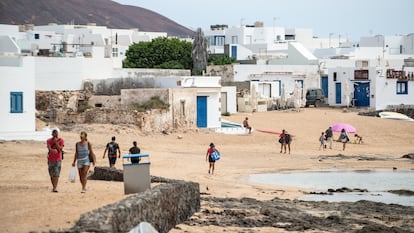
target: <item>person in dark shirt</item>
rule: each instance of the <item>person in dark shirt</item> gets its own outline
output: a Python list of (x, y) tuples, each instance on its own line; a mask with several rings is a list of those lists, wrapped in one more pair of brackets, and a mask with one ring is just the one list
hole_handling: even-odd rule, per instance
[(326, 149), (327, 145), (329, 145), (329, 149), (332, 149), (332, 143), (333, 133), (332, 128), (330, 125), (329, 128), (325, 131), (325, 135), (326, 141), (325, 147)]
[[(132, 146), (129, 150), (129, 154), (140, 154), (140, 149), (141, 148), (137, 147), (137, 142), (135, 141), (133, 141), (133, 148)], [(131, 158), (131, 162), (132, 164), (136, 164), (139, 163), (140, 159), (141, 158), (136, 157), (135, 158)]]

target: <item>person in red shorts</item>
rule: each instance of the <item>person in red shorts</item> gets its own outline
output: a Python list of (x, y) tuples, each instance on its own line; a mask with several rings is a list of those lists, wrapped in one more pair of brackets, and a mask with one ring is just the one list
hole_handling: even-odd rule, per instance
[(64, 140), (58, 136), (58, 131), (59, 130), (55, 129), (52, 132), (52, 137), (47, 140), (46, 142), (48, 150), (48, 157), (47, 155), (48, 163), (48, 169), (52, 185), (52, 192), (58, 192), (57, 189), (58, 182), (60, 174), (62, 161), (62, 152), (64, 145)]

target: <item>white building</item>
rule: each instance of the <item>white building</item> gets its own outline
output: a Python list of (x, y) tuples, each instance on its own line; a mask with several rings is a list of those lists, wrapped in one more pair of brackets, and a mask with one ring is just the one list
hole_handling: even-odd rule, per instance
[(299, 42), (306, 48), (310, 50), (320, 48), (339, 47), (339, 45), (343, 46), (349, 44), (348, 40), (346, 38), (334, 37), (327, 39), (314, 38), (312, 29), (302, 28), (266, 27), (261, 22), (257, 22), (253, 25), (248, 25), (228, 27), (227, 25), (212, 25), (210, 30), (208, 30), (204, 33), (208, 42), (208, 51), (212, 54), (225, 54), (237, 60), (267, 59), (285, 57), (289, 42)]
[(405, 63), (403, 58), (402, 59), (387, 60), (387, 65), (383, 64), (377, 66), (378, 60), (351, 60), (356, 63), (353, 66), (330, 68), (328, 74), (326, 83), (328, 91), (328, 104), (331, 106), (349, 106), (353, 105), (357, 107), (368, 107), (377, 110), (383, 110), (390, 106), (397, 105), (414, 105), (414, 92), (412, 91), (414, 87), (414, 67), (412, 63), (412, 59), (406, 59)]
[(0, 56), (0, 71), (1, 75), (0, 96), (0, 123), (0, 140), (28, 139), (33, 140), (46, 140), (49, 135), (50, 137), (50, 131), (35, 132), (36, 127), (35, 116), (35, 71), (35, 63), (33, 57), (28, 57), (12, 56)]

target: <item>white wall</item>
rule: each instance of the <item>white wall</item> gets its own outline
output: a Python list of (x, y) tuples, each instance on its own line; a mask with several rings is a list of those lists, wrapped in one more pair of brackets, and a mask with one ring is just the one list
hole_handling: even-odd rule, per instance
[(207, 96), (207, 128), (217, 128), (221, 127), (221, 110), (220, 112), (221, 105), (220, 101), (221, 95), (221, 88), (198, 88), (197, 91), (197, 96)]
[[(319, 87), (320, 77), (318, 73), (318, 65), (234, 65), (234, 81), (237, 82), (248, 81), (254, 79), (258, 79), (255, 77), (251, 77), (251, 75), (257, 75), (260, 77), (266, 77), (270, 80), (280, 80), (287, 76), (294, 77), (290, 79), (299, 79), (303, 78), (304, 82), (304, 88), (311, 87)], [(266, 79), (261, 79), (261, 81), (266, 81)]]
[[(237, 91), (235, 86), (224, 86), (222, 87), (221, 88), (221, 92), (225, 92), (227, 96), (227, 103), (223, 103), (227, 105), (227, 112), (231, 113), (229, 114), (233, 114), (237, 113), (237, 95), (236, 93)], [(223, 101), (223, 99), (220, 100)]]
[[(16, 59), (17, 66), (3, 66), (1, 61), (5, 57), (0, 57), (0, 71), (1, 75), (0, 78), (1, 82), (0, 89), (0, 133), (15, 132), (24, 132), (35, 131), (35, 93), (34, 89), (35, 83), (35, 63), (33, 57), (9, 57), (6, 59)], [(10, 92), (23, 92), (23, 113), (10, 113)]]
[(112, 59), (108, 58), (95, 58), (73, 57), (63, 57), (59, 58), (43, 57), (36, 57), (35, 62), (36, 68), (35, 72), (36, 82), (35, 90), (79, 90), (83, 89), (83, 81), (86, 80), (102, 79), (111, 78), (113, 69)]
[[(376, 86), (375, 92), (376, 100), (373, 104), (376, 110), (381, 110), (386, 109), (388, 105), (398, 105), (402, 104), (407, 105), (414, 105), (414, 81), (408, 81), (408, 94), (396, 94), (397, 84), (398, 79), (386, 79), (386, 69), (380, 69), (382, 75), (378, 75), (375, 80)], [(408, 67), (403, 70), (410, 72), (414, 72), (414, 67)], [(402, 70), (397, 68), (396, 68), (396, 70)]]

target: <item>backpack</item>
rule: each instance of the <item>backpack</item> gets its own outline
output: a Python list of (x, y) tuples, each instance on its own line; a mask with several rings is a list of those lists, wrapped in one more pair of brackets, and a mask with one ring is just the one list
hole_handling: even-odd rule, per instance
[(219, 160), (220, 158), (220, 152), (218, 151), (213, 151), (210, 156), (211, 156), (212, 160), (215, 161)]
[(108, 144), (108, 156), (115, 156), (117, 155), (117, 151), (116, 151), (118, 147), (118, 144), (116, 143), (111, 142), (109, 143)]

